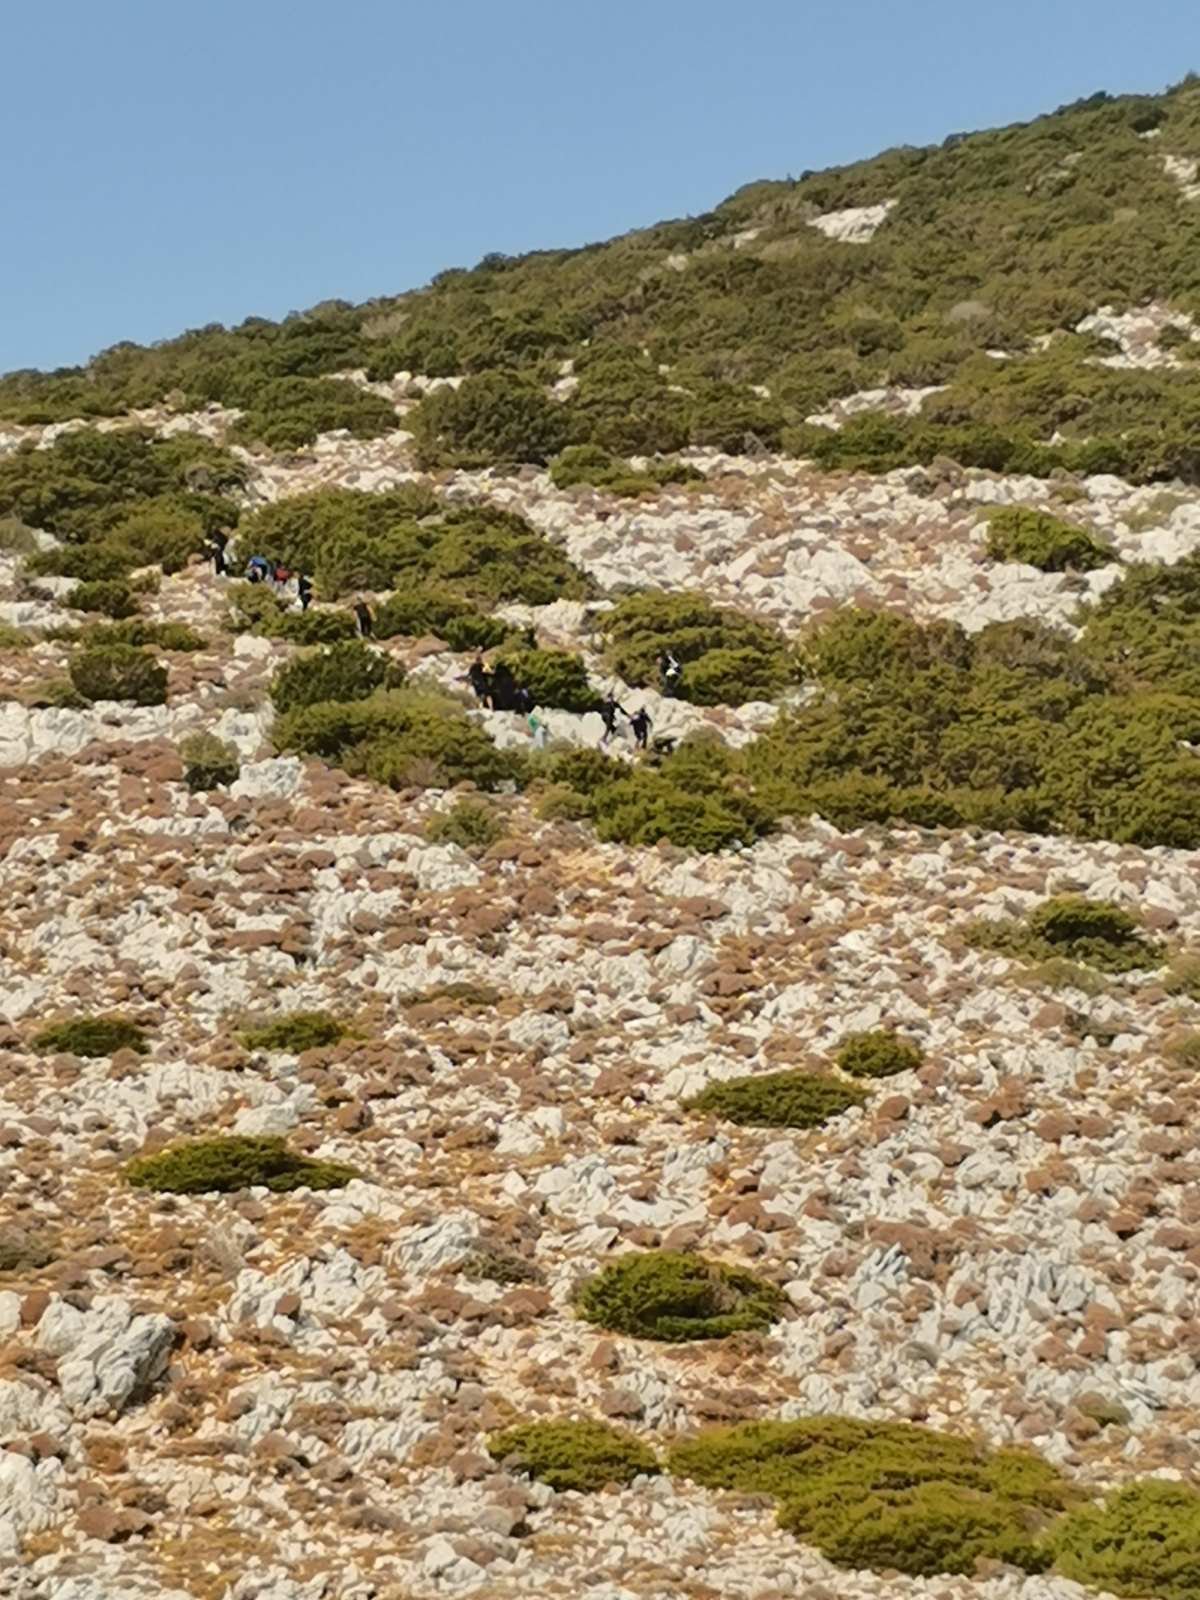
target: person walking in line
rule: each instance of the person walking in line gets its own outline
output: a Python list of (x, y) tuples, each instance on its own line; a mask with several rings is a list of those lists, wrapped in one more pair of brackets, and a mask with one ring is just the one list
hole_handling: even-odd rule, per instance
[(260, 555), (256, 555), (249, 558), (245, 571), (245, 578), (252, 583), (259, 583), (268, 578), (271, 571), (271, 565), (266, 558)]
[(472, 664), (466, 675), (478, 703), (485, 708), (489, 707), (491, 700), (491, 680), (481, 655)]
[(619, 704), (610, 692), (600, 704), (599, 711), (605, 730), (601, 740), (602, 745), (607, 744), (616, 731), (616, 719), (618, 714), (624, 716), (628, 719), (628, 714)]
[(663, 689), (666, 694), (673, 697), (677, 692), (682, 677), (682, 667), (675, 653), (670, 650), (666, 650), (658, 657), (658, 663)]
[(353, 612), (356, 619), (358, 633), (361, 638), (368, 639), (373, 637), (373, 616), (365, 600), (360, 595), (353, 606)]
[(301, 611), (306, 613), (311, 603), (313, 595), (313, 587), (311, 579), (305, 574), (299, 573), (297, 581), (297, 590)]
[(647, 748), (649, 732), (653, 722), (643, 706), (630, 719), (630, 725), (635, 737), (636, 747), (644, 752)]
[(531, 710), (528, 715), (527, 721), (531, 734), (534, 748), (540, 750), (545, 748), (547, 735), (547, 729), (545, 724), (535, 711)]
[(510, 668), (501, 660), (494, 668), (491, 677), (491, 695), (492, 709), (498, 711), (513, 711), (517, 704), (517, 685)]
[(213, 563), (213, 568), (215, 576), (224, 576), (227, 572), (227, 565), (226, 552), (229, 534), (223, 529), (217, 529), (209, 535), (207, 542)]

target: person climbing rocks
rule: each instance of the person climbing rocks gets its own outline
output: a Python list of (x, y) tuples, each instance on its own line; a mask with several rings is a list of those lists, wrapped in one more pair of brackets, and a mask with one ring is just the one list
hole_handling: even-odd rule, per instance
[(289, 569), (281, 563), (275, 562), (272, 567), (272, 581), (277, 590), (282, 589), (288, 582), (292, 575)]
[(544, 749), (546, 744), (547, 730), (546, 725), (534, 710), (530, 710), (527, 717), (527, 721), (531, 734), (534, 749)]
[(664, 692), (671, 696), (675, 695), (680, 683), (682, 672), (681, 664), (673, 651), (665, 650), (658, 658), (658, 664)]
[(300, 573), (297, 579), (297, 590), (301, 611), (306, 613), (312, 601), (313, 593), (312, 581), (306, 574)]
[(515, 708), (520, 714), (528, 716), (534, 709), (535, 701), (533, 694), (526, 685), (518, 685), (514, 694), (514, 702)]
[(492, 709), (498, 711), (512, 711), (517, 705), (517, 685), (510, 668), (501, 660), (494, 668), (491, 677), (491, 695)]
[(258, 555), (249, 557), (245, 571), (245, 579), (252, 583), (260, 583), (269, 577), (272, 567), (265, 557)]
[(624, 716), (628, 719), (628, 714), (619, 704), (610, 692), (600, 705), (599, 711), (605, 730), (601, 740), (601, 745), (606, 744), (616, 731), (616, 719), (618, 714)]
[(359, 597), (352, 608), (356, 621), (358, 633), (361, 638), (368, 639), (373, 637), (373, 616), (365, 600)]
[(213, 563), (213, 568), (215, 576), (224, 576), (227, 572), (226, 550), (229, 536), (225, 529), (216, 529), (208, 536), (207, 544)]
[(469, 669), (466, 675), (469, 682), (479, 704), (486, 708), (490, 705), (491, 699), (492, 682), (485, 665), (482, 656), (478, 656)]
[(653, 722), (643, 706), (630, 719), (630, 725), (635, 737), (636, 747), (644, 752), (647, 748), (649, 732)]

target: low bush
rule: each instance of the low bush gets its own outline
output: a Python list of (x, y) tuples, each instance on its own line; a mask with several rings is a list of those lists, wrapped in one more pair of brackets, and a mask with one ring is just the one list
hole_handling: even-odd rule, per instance
[(31, 576), (58, 576), (76, 579), (83, 583), (113, 582), (126, 578), (132, 567), (131, 555), (127, 549), (102, 542), (92, 544), (62, 545), (35, 552), (24, 562), (24, 571)]
[(28, 631), (11, 624), (0, 622), (0, 651), (25, 649), (30, 647), (35, 636)]
[(299, 1055), (309, 1050), (323, 1048), (336, 1044), (346, 1037), (348, 1030), (344, 1023), (326, 1011), (297, 1012), (264, 1024), (243, 1030), (240, 1035), (241, 1041), (248, 1049)]
[(710, 1114), (743, 1126), (767, 1127), (815, 1128), (850, 1108), (863, 1104), (867, 1097), (862, 1089), (829, 1075), (790, 1070), (728, 1079), (712, 1083), (686, 1103), (686, 1108)]
[(584, 714), (597, 708), (601, 699), (589, 682), (586, 667), (581, 657), (565, 650), (528, 648), (503, 652), (499, 659), (508, 667), (517, 683), (530, 691), (535, 705), (558, 708), (579, 714)]
[(1049, 1463), (1020, 1449), (990, 1452), (972, 1441), (905, 1423), (879, 1423), (826, 1415), (793, 1422), (761, 1422), (715, 1429), (676, 1444), (668, 1456), (669, 1471), (709, 1487), (772, 1495), (779, 1501), (779, 1523), (840, 1565), (853, 1569), (895, 1570), (914, 1576), (973, 1573), (979, 1558), (1002, 1561), (1037, 1573), (1051, 1564), (1041, 1531), (1049, 1518), (1069, 1503), (1068, 1486)]
[(66, 1053), (88, 1058), (106, 1057), (126, 1048), (143, 1055), (148, 1049), (143, 1030), (129, 1019), (118, 1016), (79, 1019), (50, 1026), (35, 1036), (32, 1042), (33, 1049), (40, 1053)]
[(118, 579), (109, 580), (105, 579), (79, 583), (70, 593), (67, 602), (72, 609), (85, 612), (97, 612), (118, 620), (134, 617), (139, 609), (136, 595), (127, 583)]
[(1109, 1496), (1102, 1504), (1081, 1507), (1064, 1517), (1053, 1532), (1052, 1547), (1057, 1572), (1074, 1581), (1115, 1595), (1136, 1597), (1152, 1595), (1158, 1600), (1200, 1600), (1200, 1491), (1183, 1483), (1152, 1479), (1131, 1483)]
[(680, 698), (706, 704), (735, 704), (774, 697), (798, 675), (785, 639), (772, 627), (735, 611), (714, 606), (704, 596), (646, 592), (629, 596), (599, 620), (606, 641), (608, 666), (635, 687), (658, 681), (658, 659), (666, 651), (674, 652), (684, 671), (676, 692)]
[(1035, 567), (1045, 572), (1087, 572), (1117, 560), (1116, 554), (1086, 531), (1043, 512), (1024, 507), (1010, 506), (993, 511), (989, 517), (988, 552), (992, 559), (1003, 562), (1017, 562)]
[(513, 1427), (489, 1437), (488, 1450), (495, 1462), (547, 1484), (556, 1491), (596, 1492), (611, 1484), (628, 1484), (639, 1476), (655, 1474), (660, 1470), (654, 1452), (630, 1434), (598, 1421), (538, 1421)]
[(318, 1190), (341, 1188), (359, 1175), (353, 1168), (335, 1162), (313, 1159), (288, 1150), (282, 1138), (262, 1136), (226, 1136), (184, 1142), (152, 1155), (135, 1159), (125, 1168), (128, 1182), (134, 1187), (179, 1194), (227, 1193), (258, 1186), (283, 1193), (303, 1187)]
[(258, 631), (265, 636), (283, 639), (290, 643), (306, 647), (327, 646), (355, 639), (357, 632), (357, 622), (352, 612), (324, 609), (301, 612), (284, 612), (276, 622), (265, 623)]
[(543, 1274), (534, 1262), (508, 1251), (485, 1247), (476, 1251), (462, 1262), (460, 1270), (463, 1276), (475, 1281), (483, 1281), (505, 1286), (539, 1283), (543, 1280)]
[(974, 948), (992, 950), (1010, 957), (1036, 963), (1058, 958), (1110, 973), (1123, 973), (1161, 966), (1164, 956), (1161, 947), (1145, 937), (1135, 919), (1118, 905), (1074, 895), (1050, 898), (1021, 921), (982, 921), (971, 925), (966, 932), (967, 942)]
[(465, 799), (458, 802), (449, 810), (435, 814), (426, 826), (426, 837), (433, 843), (454, 844), (468, 851), (486, 849), (504, 835), (504, 825), (490, 807), (480, 802)]
[(779, 1319), (787, 1303), (781, 1289), (756, 1275), (687, 1253), (661, 1250), (623, 1255), (586, 1283), (578, 1293), (575, 1306), (585, 1321), (632, 1337), (674, 1342), (723, 1338), (735, 1333), (764, 1330)]
[(485, 615), (475, 610), (471, 602), (447, 588), (430, 585), (419, 585), (399, 590), (388, 598), (375, 615), (375, 633), (377, 637), (433, 635), (440, 638), (453, 650), (459, 651), (491, 649), (507, 642), (515, 632), (513, 626), (496, 617)]
[(89, 702), (116, 701), (145, 706), (165, 704), (167, 699), (167, 671), (154, 657), (133, 646), (117, 644), (84, 649), (72, 657), (68, 669), (73, 687)]
[(114, 644), (142, 647), (153, 646), (172, 652), (191, 653), (208, 648), (208, 641), (184, 623), (173, 621), (154, 621), (139, 616), (110, 624), (92, 625), (84, 631), (83, 642), (90, 647)]
[(558, 489), (587, 485), (624, 497), (633, 497), (656, 492), (668, 486), (705, 481), (705, 474), (689, 464), (671, 457), (648, 461), (644, 468), (637, 469), (627, 460), (595, 444), (571, 445), (558, 455), (550, 465), (550, 479)]
[(489, 792), (522, 779), (525, 764), (516, 753), (499, 750), (479, 725), (468, 718), (459, 702), (434, 694), (405, 689), (377, 693), (360, 701), (310, 704), (280, 716), (272, 733), (280, 752), (316, 755), (339, 764), (353, 774), (395, 787), (447, 788), (466, 780)]
[(184, 780), (191, 792), (201, 792), (231, 785), (236, 781), (240, 771), (240, 758), (235, 748), (212, 733), (198, 733), (181, 740), (179, 753), (185, 767)]
[(457, 388), (446, 387), (431, 392), (405, 421), (413, 431), (419, 463), (425, 467), (450, 466), (468, 468), (502, 464), (545, 463), (569, 441), (571, 422), (568, 412), (531, 379), (513, 372), (495, 371), (467, 377)]
[(705, 854), (748, 845), (770, 829), (770, 818), (751, 796), (730, 788), (691, 789), (671, 767), (669, 756), (658, 769), (644, 765), (594, 791), (587, 799), (587, 813), (602, 841), (651, 846), (664, 842)]
[(403, 680), (403, 669), (392, 663), (380, 652), (358, 640), (350, 640), (299, 655), (278, 668), (271, 681), (270, 695), (277, 712), (285, 713), (324, 702), (349, 702), (366, 699), (381, 687), (396, 688)]
[(854, 1077), (878, 1079), (917, 1069), (923, 1061), (922, 1051), (914, 1044), (889, 1030), (852, 1033), (844, 1037), (838, 1048), (835, 1059), (838, 1068)]
[(312, 442), (322, 433), (345, 430), (357, 438), (370, 438), (396, 429), (399, 424), (395, 407), (382, 397), (346, 381), (300, 377), (282, 378), (256, 386), (244, 413), (233, 429), (232, 437), (245, 444), (279, 450), (294, 450)]

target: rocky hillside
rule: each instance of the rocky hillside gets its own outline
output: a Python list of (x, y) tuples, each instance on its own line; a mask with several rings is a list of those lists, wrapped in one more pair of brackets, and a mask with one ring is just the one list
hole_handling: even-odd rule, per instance
[[(1198, 1600), (1200, 1537), (1200, 474), (1197, 470), (1200, 90), (1189, 81), (1159, 99), (1098, 99), (1030, 125), (741, 192), (712, 214), (581, 251), (485, 262), (414, 295), (107, 352), (83, 370), (0, 379), (0, 1534), (0, 1591), (22, 1600), (777, 1600), (1081, 1600), (1087, 1594)], [(465, 676), (479, 650), (530, 685), (547, 733), (473, 700)], [(239, 578), (257, 552), (314, 575), (316, 604)], [(233, 574), (219, 577), (203, 548), (225, 528)], [(370, 602), (376, 637), (356, 640), (350, 603)], [(667, 695), (655, 658), (670, 648), (683, 668)], [(646, 709), (652, 747), (637, 750), (627, 716)], [(603, 744), (602, 698), (625, 711)]]

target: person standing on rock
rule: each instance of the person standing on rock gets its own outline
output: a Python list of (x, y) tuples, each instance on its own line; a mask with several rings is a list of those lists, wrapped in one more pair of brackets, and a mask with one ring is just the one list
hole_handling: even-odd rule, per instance
[(209, 536), (207, 542), (213, 563), (214, 574), (219, 577), (227, 574), (226, 550), (229, 534), (223, 529), (216, 529)]
[(636, 747), (644, 752), (647, 748), (648, 737), (652, 722), (645, 708), (641, 707), (630, 719), (630, 725), (635, 737)]
[(360, 596), (356, 601), (353, 608), (359, 636), (365, 639), (373, 638), (373, 619), (372, 614), (365, 600)]
[(306, 613), (311, 603), (313, 595), (313, 587), (311, 579), (305, 574), (299, 573), (297, 581), (297, 590), (301, 611)]
[(619, 704), (610, 692), (600, 705), (599, 711), (605, 730), (601, 740), (602, 745), (607, 744), (616, 731), (616, 719), (618, 714), (624, 716), (629, 720), (627, 712)]
[(505, 662), (499, 661), (493, 670), (491, 678), (491, 699), (492, 709), (498, 711), (512, 711), (517, 705), (517, 684), (510, 669)]

